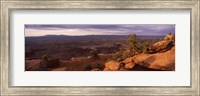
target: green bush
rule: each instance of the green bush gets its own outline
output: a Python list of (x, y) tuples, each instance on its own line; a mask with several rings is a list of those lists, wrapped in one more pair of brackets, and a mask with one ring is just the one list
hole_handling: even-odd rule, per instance
[(126, 59), (126, 58), (134, 56), (134, 54), (130, 52), (118, 52), (113, 54), (112, 55), (111, 61), (112, 60), (116, 60), (121, 61)]
[(117, 53), (112, 54), (112, 60), (116, 60), (121, 58), (122, 54), (121, 56), (121, 52), (117, 52)]
[(60, 60), (56, 58), (54, 58), (51, 56), (47, 55), (43, 55), (42, 58), (41, 62), (40, 63), (40, 67), (43, 68), (49, 68), (58, 67), (60, 64)]
[(149, 47), (149, 43), (147, 42), (145, 42), (141, 44), (140, 47), (140, 51), (144, 53), (148, 53)]
[(136, 34), (132, 34), (128, 36), (128, 41), (127, 41), (130, 48), (130, 50), (138, 51), (136, 50), (138, 50), (137, 45), (138, 47), (138, 41), (137, 43), (136, 36), (137, 38)]
[(132, 34), (128, 36), (128, 44), (131, 52), (133, 53), (137, 52), (142, 53), (143, 52), (144, 53), (148, 53), (148, 51), (149, 43), (147, 42), (142, 43), (142, 44), (137, 41), (137, 37), (136, 34)]

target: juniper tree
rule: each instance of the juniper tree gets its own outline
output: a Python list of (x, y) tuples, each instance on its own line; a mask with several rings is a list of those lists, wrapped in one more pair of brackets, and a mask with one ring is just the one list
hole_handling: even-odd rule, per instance
[(138, 43), (136, 38), (137, 38), (136, 34), (132, 34), (128, 36), (128, 44), (131, 51), (138, 51)]

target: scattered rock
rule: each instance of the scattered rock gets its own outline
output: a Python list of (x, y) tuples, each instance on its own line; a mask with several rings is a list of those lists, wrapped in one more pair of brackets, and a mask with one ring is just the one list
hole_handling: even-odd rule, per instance
[(133, 63), (133, 58), (131, 57), (129, 58), (128, 58), (123, 61), (125, 64), (125, 68), (128, 69), (132, 69), (135, 65), (134, 61)]
[(104, 70), (105, 71), (111, 71), (109, 69), (105, 67)]
[(117, 61), (122, 61), (122, 58), (118, 58)]
[(133, 62), (129, 62), (131, 63), (126, 63), (125, 66), (126, 69), (132, 69), (135, 65), (135, 63)]
[(62, 67), (64, 68), (58, 68), (51, 70), (54, 71), (66, 71), (66, 67)]
[(89, 57), (73, 57), (69, 60), (74, 61), (80, 61), (92, 58), (88, 56)]
[(131, 57), (129, 58), (128, 58), (123, 61), (125, 64), (128, 63), (133, 62), (133, 58)]
[(90, 71), (102, 71), (100, 69), (96, 68), (95, 68)]
[(123, 66), (121, 66), (119, 70), (120, 71), (130, 71), (127, 69)]
[(113, 60), (111, 61), (110, 61), (106, 63), (105, 62), (105, 66), (104, 71), (109, 71), (107, 70), (113, 71), (117, 71), (120, 67), (120, 62), (118, 62)]
[(93, 56), (88, 56), (87, 59), (91, 59), (92, 57)]

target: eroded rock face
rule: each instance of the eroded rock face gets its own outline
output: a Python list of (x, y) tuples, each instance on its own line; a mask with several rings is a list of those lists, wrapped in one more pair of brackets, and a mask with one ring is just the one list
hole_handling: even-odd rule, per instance
[(174, 45), (175, 39), (175, 35), (170, 33), (166, 35), (164, 39), (154, 44), (153, 45), (150, 50), (149, 53), (158, 53), (165, 52), (171, 49)]
[(144, 54), (144, 53), (134, 56), (133, 59), (134, 63), (138, 64), (145, 67), (154, 69), (165, 70), (175, 70), (175, 46), (171, 48), (171, 50), (161, 53), (149, 54)]
[(113, 60), (111, 61), (110, 61), (106, 63), (105, 62), (105, 66), (104, 71), (117, 71), (120, 67), (120, 62), (118, 62)]
[(158, 42), (153, 45), (153, 49), (154, 53), (157, 52), (161, 53), (162, 52), (168, 51), (169, 50), (174, 46), (172, 41), (168, 41), (164, 40), (159, 42)]
[(175, 40), (175, 35), (170, 33), (166, 35), (164, 39), (164, 40), (168, 40), (171, 41)]

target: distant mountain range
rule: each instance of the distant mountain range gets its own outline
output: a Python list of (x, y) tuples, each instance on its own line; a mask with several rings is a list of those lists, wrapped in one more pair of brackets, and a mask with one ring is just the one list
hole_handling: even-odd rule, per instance
[[(129, 36), (127, 35), (84, 35), (76, 36), (62, 35), (47, 35), (43, 36), (34, 36), (24, 37), (27, 38), (72, 38), (70, 39), (75, 38), (97, 38), (101, 39), (106, 38), (111, 39), (120, 38), (124, 38)], [(163, 36), (156, 36), (142, 35), (138, 35), (136, 36), (140, 39), (141, 39), (145, 38), (143, 39), (147, 38), (158, 37), (160, 38), (161, 37), (165, 37)]]
[[(127, 39), (128, 37), (128, 35), (91, 35), (79, 36), (75, 36), (59, 35), (47, 35), (45, 36), (29, 37), (25, 37), (25, 42), (35, 41), (38, 42), (46, 41), (49, 42), (57, 42), (70, 41), (68, 42), (73, 41), (83, 41), (88, 40), (86, 41), (91, 40), (89, 41), (96, 40), (103, 40), (118, 39)], [(164, 38), (164, 36), (137, 36), (137, 39), (150, 39), (152, 40)]]

